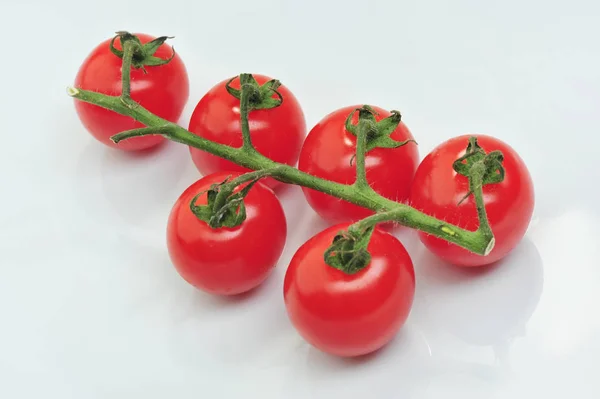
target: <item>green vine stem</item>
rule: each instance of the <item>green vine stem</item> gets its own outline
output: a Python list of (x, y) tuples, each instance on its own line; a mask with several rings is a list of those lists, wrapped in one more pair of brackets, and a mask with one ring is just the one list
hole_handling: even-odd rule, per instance
[(122, 73), (122, 92), (121, 97), (125, 99), (130, 99), (130, 89), (131, 85), (130, 81), (131, 75), (130, 70), (131, 70), (133, 56), (134, 52), (140, 45), (133, 40), (123, 41), (123, 55), (122, 70), (130, 71), (128, 73)]
[(375, 130), (375, 124), (369, 119), (363, 116), (370, 111), (363, 108), (358, 110), (359, 114), (359, 119), (357, 135), (356, 154), (355, 156), (356, 160), (356, 179), (354, 186), (358, 189), (364, 191), (373, 191), (371, 187), (369, 186), (366, 175), (366, 164), (365, 166), (367, 149), (367, 137), (369, 133)]
[[(262, 155), (253, 149), (249, 151), (247, 147), (235, 148), (208, 140), (194, 134), (176, 124), (172, 123), (153, 114), (139, 104), (124, 96), (111, 96), (91, 91), (70, 87), (66, 92), (77, 100), (93, 104), (135, 119), (147, 127), (123, 132), (111, 137), (115, 143), (134, 137), (150, 135), (160, 135), (170, 140), (205, 151), (255, 171), (269, 170), (268, 175), (278, 180), (317, 190), (376, 212), (372, 217), (359, 221), (364, 225), (390, 221), (431, 234), (480, 255), (487, 255), (494, 248), (494, 238), (485, 217), (485, 210), (482, 201), (477, 200), (478, 196), (482, 199), (482, 180), (471, 183), (479, 213), (484, 219), (480, 221), (480, 229), (472, 232), (425, 214), (405, 204), (392, 201), (379, 195), (374, 190), (364, 190), (352, 184), (342, 184), (316, 177), (301, 171), (294, 167), (277, 163)], [(123, 68), (123, 93), (129, 93), (129, 78), (124, 75), (130, 74), (130, 69)], [(248, 109), (241, 112), (242, 126), (247, 123)]]
[(243, 144), (242, 148), (248, 152), (254, 152), (255, 149), (252, 143), (251, 138), (249, 124), (250, 100), (251, 95), (252, 96), (252, 91), (256, 90), (245, 81), (248, 79), (246, 74), (242, 74), (240, 77), (241, 92), (240, 105), (241, 123), (241, 127), (243, 139)]
[(228, 182), (227, 184), (233, 188), (243, 184), (254, 180), (258, 180), (265, 177), (274, 175), (278, 172), (281, 167), (277, 166), (270, 169), (263, 169), (250, 172), (243, 174)]
[[(262, 178), (268, 176), (278, 168), (272, 169), (264, 169), (247, 173), (230, 180), (231, 175), (221, 182), (212, 184), (208, 190), (199, 193), (190, 201), (190, 209), (197, 218), (207, 223), (210, 227), (215, 229), (223, 227), (233, 228), (242, 224), (246, 218), (246, 211), (244, 200), (254, 185)], [(196, 203), (199, 197), (206, 193), (206, 205), (197, 205)], [(248, 183), (238, 191), (234, 193), (237, 187)]]

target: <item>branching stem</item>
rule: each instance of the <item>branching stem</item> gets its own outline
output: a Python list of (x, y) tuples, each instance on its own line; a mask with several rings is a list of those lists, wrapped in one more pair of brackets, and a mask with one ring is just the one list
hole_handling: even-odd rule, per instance
[(134, 137), (159, 134), (166, 138), (210, 153), (256, 171), (254, 175), (245, 175), (233, 180), (238, 184), (266, 175), (281, 181), (314, 189), (363, 207), (373, 210), (376, 214), (356, 223), (360, 228), (367, 228), (378, 223), (390, 221), (423, 231), (460, 246), (476, 254), (486, 255), (493, 249), (494, 238), (488, 223), (483, 202), (482, 187), (482, 179), (470, 179), (471, 190), (476, 201), (480, 219), (480, 228), (476, 231), (469, 231), (427, 215), (405, 204), (389, 200), (376, 193), (367, 183), (365, 168), (366, 144), (371, 122), (367, 120), (359, 122), (356, 160), (357, 178), (354, 184), (342, 184), (313, 176), (288, 165), (277, 163), (262, 155), (254, 149), (250, 140), (249, 116), (251, 91), (241, 88), (241, 124), (244, 141), (243, 147), (236, 148), (210, 141), (192, 133), (178, 125), (156, 116), (130, 98), (130, 85), (131, 62), (137, 43), (129, 40), (124, 43), (122, 88), (122, 96), (110, 96), (91, 91), (74, 88), (67, 89), (68, 94), (78, 100), (93, 104), (130, 117), (142, 123), (147, 127), (119, 133), (112, 138), (115, 143)]

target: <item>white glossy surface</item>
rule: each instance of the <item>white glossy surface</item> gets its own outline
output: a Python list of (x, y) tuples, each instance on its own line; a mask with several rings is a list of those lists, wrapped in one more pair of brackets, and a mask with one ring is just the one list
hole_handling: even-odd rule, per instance
[[(0, 23), (7, 33), (2, 74), (2, 194), (0, 198), (0, 398), (330, 398), (339, 394), (347, 398), (600, 398), (600, 383), (597, 376), (600, 353), (599, 169), (597, 157), (600, 96), (599, 3), (593, 0), (539, 1), (308, 1), (168, 1), (162, 10), (152, 10), (159, 2), (26, 1), (0, 3)], [(503, 263), (483, 273), (470, 273), (443, 266), (424, 250), (412, 232), (399, 233), (416, 263), (418, 284), (415, 305), (405, 328), (385, 350), (362, 361), (343, 361), (321, 354), (303, 342), (287, 321), (281, 291), (285, 267), (298, 245), (322, 227), (296, 189), (284, 195), (291, 230), (288, 245), (275, 274), (256, 293), (241, 300), (220, 300), (195, 291), (181, 280), (169, 263), (164, 241), (165, 221), (174, 199), (198, 176), (184, 147), (171, 143), (159, 151), (139, 156), (124, 155), (100, 146), (83, 129), (65, 92), (85, 54), (99, 41), (120, 29), (178, 36), (173, 42), (188, 66), (192, 83), (191, 101), (181, 122), (185, 124), (197, 99), (217, 81), (241, 72), (261, 72), (280, 78), (299, 96), (310, 126), (335, 108), (362, 101), (400, 110), (418, 140), (422, 156), (443, 139), (470, 131), (495, 135), (510, 143), (522, 154), (535, 180), (537, 199), (534, 220), (524, 242)], [(270, 42), (250, 40), (274, 32)]]

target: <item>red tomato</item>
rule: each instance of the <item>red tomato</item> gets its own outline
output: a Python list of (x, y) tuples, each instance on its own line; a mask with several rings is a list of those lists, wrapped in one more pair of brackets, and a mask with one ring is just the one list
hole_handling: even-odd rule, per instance
[[(338, 110), (328, 115), (317, 124), (309, 133), (302, 148), (299, 161), (299, 169), (312, 175), (341, 183), (352, 184), (356, 178), (356, 165), (351, 161), (356, 152), (356, 137), (345, 129), (345, 120), (351, 112), (361, 106), (350, 106)], [(383, 148), (375, 148), (367, 153), (365, 162), (367, 179), (372, 188), (381, 195), (394, 201), (405, 201), (408, 197), (412, 180), (418, 164), (419, 156), (417, 146), (413, 141), (395, 149)], [(319, 215), (330, 223), (337, 223), (360, 220), (374, 213), (369, 210), (312, 189), (302, 188), (310, 205)], [(411, 132), (401, 121), (390, 137), (398, 142), (413, 139)], [(378, 107), (372, 107), (379, 115), (375, 117), (378, 122), (392, 114)], [(352, 124), (358, 124), (358, 112), (353, 117)]]
[[(283, 103), (275, 108), (263, 110), (255, 110), (249, 113), (249, 122), (252, 142), (257, 151), (274, 161), (294, 166), (298, 159), (301, 146), (306, 133), (306, 127), (304, 115), (299, 103), (296, 98), (289, 89), (282, 85), (278, 89), (283, 98)], [(236, 147), (241, 147), (243, 142), (240, 118), (240, 101), (226, 91), (227, 79), (212, 88), (198, 103), (191, 117), (188, 130), (198, 135), (212, 141)], [(231, 162), (198, 149), (190, 147), (190, 151), (193, 161), (199, 171), (204, 175), (222, 171), (234, 171), (245, 172), (249, 170)], [(273, 188), (281, 183), (273, 178), (267, 178), (262, 182)], [(272, 79), (268, 77), (254, 74), (254, 78), (261, 85)], [(239, 77), (231, 83), (232, 88), (240, 89)]]
[(286, 272), (284, 283), (284, 298), (288, 314), (292, 323), (304, 339), (320, 350), (334, 355), (346, 357), (363, 355), (374, 351), (382, 347), (392, 339), (408, 317), (413, 300), (415, 288), (415, 279), (413, 265), (408, 253), (400, 242), (390, 234), (379, 229), (375, 229), (368, 247), (372, 259), (368, 266), (354, 274), (347, 274), (326, 264), (323, 256), (338, 231), (347, 228), (348, 224), (331, 226), (310, 239), (297, 250)]
[[(154, 114), (172, 122), (177, 122), (187, 101), (189, 93), (189, 85), (187, 71), (180, 57), (176, 55), (168, 64), (160, 66), (146, 66), (147, 75), (140, 69), (131, 68), (131, 95), (133, 99)], [(76, 110), (86, 129), (99, 141), (111, 147), (129, 151), (145, 149), (155, 146), (165, 140), (160, 136), (146, 136), (129, 139), (116, 144), (111, 141), (109, 137), (126, 130), (143, 127), (144, 125), (130, 118), (91, 104), (75, 100)], [(111, 52), (109, 46), (110, 40), (106, 40), (96, 47), (81, 65), (75, 80), (75, 87), (98, 92), (109, 95), (121, 95), (121, 70), (122, 60)], [(165, 43), (156, 51), (155, 56), (167, 60), (172, 54), (172, 47)], [(155, 37), (144, 34), (136, 34), (143, 44), (156, 38)], [(115, 48), (122, 49), (120, 41), (118, 38), (115, 42)]]
[[(224, 227), (213, 229), (205, 222), (198, 219), (190, 209), (190, 203), (195, 195), (210, 188), (211, 184), (221, 182), (228, 176), (236, 177), (235, 173), (217, 173), (202, 178), (185, 190), (176, 202), (170, 214), (167, 231), (168, 250), (172, 261), (179, 274), (189, 283), (202, 290), (213, 294), (226, 295), (233, 295), (248, 291), (260, 285), (268, 276), (276, 264), (283, 250), (286, 241), (287, 227), (283, 208), (272, 190), (259, 182), (253, 186), (244, 200), (247, 214), (246, 220), (239, 226), (232, 228)], [(204, 194), (195, 201), (196, 205), (205, 205), (208, 197)]]
[(470, 196), (459, 205), (460, 200), (469, 192), (468, 178), (453, 171), (453, 162), (465, 154), (469, 137), (474, 136), (478, 138), (478, 143), (486, 153), (499, 149), (504, 155), (505, 178), (501, 183), (484, 185), (483, 193), (488, 219), (495, 238), (495, 247), (489, 255), (485, 256), (478, 255), (439, 238), (420, 232), (420, 239), (435, 255), (450, 263), (461, 266), (480, 266), (496, 262), (508, 254), (520, 241), (524, 235), (531, 219), (534, 207), (534, 190), (532, 180), (526, 166), (514, 149), (496, 138), (484, 135), (464, 135), (444, 142), (427, 155), (417, 170), (411, 191), (410, 202), (412, 206), (428, 214), (469, 230), (476, 230), (479, 225), (474, 197)]

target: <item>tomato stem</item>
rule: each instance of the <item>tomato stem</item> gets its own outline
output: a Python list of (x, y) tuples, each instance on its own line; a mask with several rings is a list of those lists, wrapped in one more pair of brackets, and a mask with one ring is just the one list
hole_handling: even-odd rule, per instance
[(396, 219), (401, 216), (398, 210), (391, 210), (393, 211), (380, 212), (365, 218), (356, 222), (349, 227), (349, 229), (357, 229), (359, 230), (374, 226), (381, 223), (392, 221)]
[(371, 261), (371, 255), (367, 248), (374, 230), (374, 226), (370, 226), (362, 230), (352, 227), (345, 231), (341, 231), (334, 237), (333, 242), (324, 254), (324, 260), (326, 264), (347, 274), (354, 274), (368, 266)]
[(280, 165), (275, 167), (266, 169), (257, 170), (252, 172), (245, 173), (227, 183), (229, 185), (235, 188), (240, 185), (253, 180), (258, 180), (264, 177), (271, 176), (278, 173), (281, 169)]
[(123, 52), (121, 74), (122, 72), (122, 92), (121, 96), (125, 101), (131, 98), (130, 92), (131, 88), (130, 77), (131, 79), (131, 69), (132, 61), (135, 50), (140, 48), (140, 45), (136, 41), (132, 40), (123, 40)]
[(478, 212), (479, 226), (478, 230), (485, 234), (494, 237), (488, 220), (484, 202), (482, 189), (483, 185), (481, 174), (478, 173), (469, 179), (469, 184), (470, 190), (475, 200), (477, 212)]
[(256, 151), (252, 143), (251, 138), (249, 124), (249, 114), (251, 111), (250, 103), (252, 95), (257, 93), (257, 89), (248, 82), (248, 74), (240, 74), (240, 103), (241, 123), (241, 127), (243, 139), (243, 149), (247, 151)]
[[(405, 204), (393, 201), (379, 195), (368, 186), (368, 191), (355, 185), (341, 184), (305, 173), (292, 166), (277, 163), (255, 151), (249, 152), (242, 148), (236, 148), (211, 141), (194, 134), (180, 126), (154, 115), (142, 106), (132, 100), (124, 102), (122, 96), (111, 96), (91, 91), (71, 87), (66, 92), (75, 99), (96, 105), (130, 117), (148, 127), (123, 132), (111, 137), (115, 143), (132, 137), (159, 134), (170, 140), (211, 153), (246, 168), (257, 171), (255, 176), (248, 174), (238, 179), (252, 179), (263, 173), (283, 182), (290, 183), (313, 189), (377, 212), (376, 214), (359, 222), (362, 227), (385, 221), (392, 221), (433, 235), (478, 254), (484, 255), (490, 252), (494, 244), (494, 239), (487, 223), (481, 192), (481, 186), (474, 182), (473, 189), (483, 223), (478, 231), (469, 231), (423, 213)], [(364, 165), (365, 159), (364, 142), (360, 142), (360, 151), (357, 150), (357, 181), (366, 181), (364, 174)], [(249, 105), (244, 103), (242, 107), (241, 118), (243, 128), (249, 136), (249, 125), (248, 121)], [(370, 124), (363, 122), (360, 127), (362, 139), (366, 138), (371, 128)]]
[(356, 179), (354, 184), (358, 189), (365, 190), (373, 190), (368, 183), (366, 176), (366, 167), (365, 167), (367, 147), (367, 137), (369, 133), (375, 130), (375, 124), (370, 120), (364, 116), (364, 113), (361, 108), (359, 111), (359, 119), (357, 135), (356, 154)]
[(125, 131), (117, 134), (111, 138), (114, 143), (118, 143), (123, 140), (134, 137), (153, 135), (153, 134), (158, 135), (166, 136), (174, 131), (173, 126), (169, 125), (163, 125), (165, 126), (150, 127), (138, 128)]
[(493, 233), (489, 224), (483, 196), (483, 186), (487, 184), (494, 184), (502, 182), (505, 175), (505, 171), (502, 164), (503, 160), (503, 153), (497, 150), (493, 151), (488, 154), (479, 146), (476, 137), (470, 137), (468, 145), (465, 154), (456, 160), (453, 164), (453, 169), (458, 173), (468, 178), (469, 184), (469, 192), (459, 203), (463, 201), (471, 195), (474, 197), (478, 215), (479, 225), (477, 231), (489, 240), (488, 246), (484, 252), (486, 256), (493, 248), (495, 241)]
[(192, 133), (181, 127), (151, 113), (142, 106), (131, 108), (122, 103), (121, 98), (85, 90), (72, 88), (67, 90), (68, 94), (78, 100), (94, 104), (113, 111), (133, 118), (151, 128), (137, 129), (113, 136), (113, 140), (121, 141), (131, 137), (155, 134), (156, 128), (160, 128), (167, 139), (200, 149), (250, 169), (257, 170), (277, 168), (271, 175), (275, 179), (320, 191), (349, 202), (372, 210), (381, 214), (391, 212), (382, 216), (400, 224), (423, 231), (460, 246), (480, 255), (485, 254), (492, 240), (479, 231), (468, 231), (425, 214), (405, 204), (392, 201), (373, 192), (365, 193), (350, 185), (338, 183), (307, 174), (291, 166), (277, 163), (258, 153), (248, 153), (236, 148), (210, 141)]
[(395, 110), (390, 111), (391, 115), (377, 122), (376, 117), (377, 113), (373, 108), (364, 104), (362, 108), (356, 109), (349, 114), (346, 120), (345, 125), (346, 130), (358, 138), (358, 125), (352, 125), (352, 119), (357, 110), (359, 113), (359, 125), (361, 120), (367, 120), (371, 122), (369, 131), (367, 132), (366, 149), (366, 153), (375, 148), (397, 148), (412, 142), (416, 145), (415, 139), (408, 139), (404, 141), (396, 141), (390, 137), (401, 121), (401, 115), (399, 111)]
[(240, 100), (240, 110), (241, 126), (243, 141), (242, 149), (248, 153), (257, 152), (252, 143), (249, 125), (249, 113), (254, 110), (260, 110), (276, 108), (282, 104), (283, 100), (281, 93), (277, 90), (281, 84), (278, 80), (274, 79), (267, 82), (260, 86), (252, 74), (244, 73), (239, 75), (240, 85), (239, 90), (233, 88), (231, 84), (236, 77), (232, 78), (227, 82), (225, 87), (229, 94)]
[[(227, 178), (224, 182), (215, 185), (209, 190), (208, 197), (208, 206), (199, 206), (195, 205), (196, 200), (203, 193), (199, 193), (190, 201), (190, 208), (198, 219), (205, 221), (213, 228), (227, 227), (232, 228), (241, 225), (246, 218), (246, 210), (244, 201), (246, 196), (255, 184), (262, 178), (271, 175), (277, 171), (278, 167), (270, 168), (246, 173), (230, 181)], [(235, 189), (239, 186), (246, 183), (250, 183), (238, 192), (234, 194)]]

